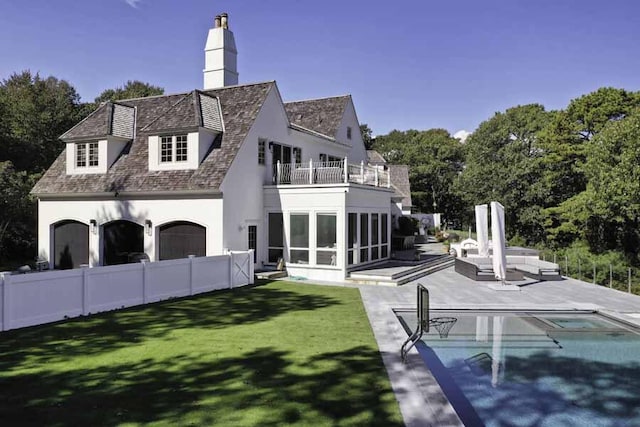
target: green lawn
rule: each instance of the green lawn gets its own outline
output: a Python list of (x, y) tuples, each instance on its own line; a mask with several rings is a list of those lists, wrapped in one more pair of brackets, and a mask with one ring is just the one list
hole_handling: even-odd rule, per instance
[(291, 424), (316, 426), (369, 425), (391, 426), (403, 423), (357, 289), (280, 282), (273, 282), (252, 287), (223, 291), (39, 327), (0, 333), (0, 425), (174, 425), (277, 426)]

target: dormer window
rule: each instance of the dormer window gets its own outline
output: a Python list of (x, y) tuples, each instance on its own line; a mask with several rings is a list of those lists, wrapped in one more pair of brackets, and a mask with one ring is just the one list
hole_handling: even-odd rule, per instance
[(92, 142), (88, 143), (76, 143), (76, 168), (97, 167), (99, 164), (98, 146), (99, 146), (98, 142)]
[(186, 162), (188, 159), (188, 154), (187, 135), (175, 135), (171, 136), (161, 136), (160, 159), (160, 163)]

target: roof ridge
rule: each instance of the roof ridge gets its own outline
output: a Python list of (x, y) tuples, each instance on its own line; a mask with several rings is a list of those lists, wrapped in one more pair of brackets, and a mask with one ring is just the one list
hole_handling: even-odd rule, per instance
[(343, 98), (350, 98), (352, 94), (343, 94), (345, 95), (330, 96), (315, 98), (304, 99), (291, 101), (284, 102), (285, 105), (288, 104), (304, 102), (316, 101), (332, 99)]

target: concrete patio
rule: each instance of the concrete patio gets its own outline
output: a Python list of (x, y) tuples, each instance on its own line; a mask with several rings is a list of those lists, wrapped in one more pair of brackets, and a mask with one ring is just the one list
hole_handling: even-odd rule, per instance
[(463, 425), (434, 378), (415, 349), (410, 351), (406, 365), (400, 360), (399, 349), (407, 335), (392, 310), (397, 309), (415, 309), (416, 284), (421, 283), (429, 289), (432, 309), (498, 309), (521, 310), (594, 310), (630, 323), (640, 326), (640, 296), (633, 295), (573, 279), (542, 282), (527, 280), (512, 283), (519, 286), (520, 292), (497, 291), (488, 288), (489, 282), (476, 282), (456, 273), (451, 267), (400, 287), (359, 286), (363, 301), (394, 390), (407, 426), (456, 426)]

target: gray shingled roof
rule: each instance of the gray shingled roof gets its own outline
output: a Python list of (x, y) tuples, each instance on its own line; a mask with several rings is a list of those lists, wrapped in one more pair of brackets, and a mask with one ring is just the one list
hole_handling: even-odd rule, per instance
[(88, 140), (112, 135), (129, 139), (133, 137), (134, 109), (124, 104), (111, 102), (104, 102), (96, 110), (60, 137), (61, 140), (66, 141)]
[[(136, 138), (109, 169), (106, 174), (88, 174), (66, 175), (66, 156), (64, 150), (31, 191), (36, 195), (67, 193), (94, 193), (118, 191), (123, 192), (177, 191), (194, 190), (218, 190), (239, 148), (245, 139), (259, 112), (269, 91), (275, 85), (274, 81), (255, 84), (228, 87), (202, 92), (205, 94), (219, 99), (226, 131), (214, 143), (214, 147), (202, 162), (198, 170), (149, 171), (148, 158), (148, 136), (154, 132), (142, 132), (145, 127), (189, 96), (190, 94), (169, 95), (118, 101), (119, 104), (137, 108)], [(102, 115), (96, 111), (92, 115)], [(87, 122), (90, 116), (82, 122)]]
[(402, 197), (402, 202), (403, 208), (408, 208), (412, 206), (410, 185), (409, 178), (409, 165), (387, 165), (390, 176), (391, 183), (398, 197)]
[(140, 131), (150, 133), (204, 127), (218, 131), (222, 131), (219, 108), (216, 98), (194, 89), (191, 93), (187, 94), (174, 105), (142, 129)]
[(367, 155), (367, 160), (369, 164), (374, 165), (384, 165), (387, 163), (386, 161), (381, 154), (374, 150), (368, 150), (366, 151)]
[(291, 123), (322, 134), (331, 138), (335, 138), (339, 126), (341, 122), (350, 95), (342, 96), (293, 102), (285, 103), (285, 109)]

